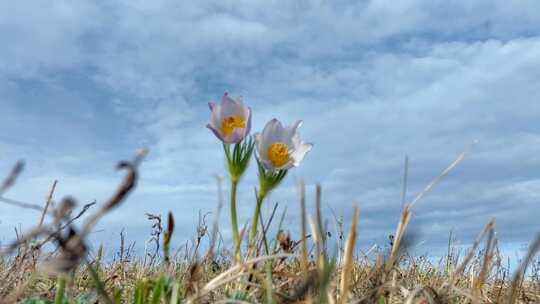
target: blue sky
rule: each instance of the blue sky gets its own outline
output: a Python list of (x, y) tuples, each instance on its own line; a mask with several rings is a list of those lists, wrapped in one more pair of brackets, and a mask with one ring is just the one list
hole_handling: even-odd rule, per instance
[[(217, 197), (215, 175), (226, 176), (221, 145), (204, 126), (209, 120), (208, 101), (218, 100), (225, 91), (242, 96), (253, 111), (253, 130), (260, 130), (273, 116), (288, 124), (302, 118), (301, 137), (315, 145), (300, 168), (294, 169), (282, 187), (272, 195), (268, 204), (278, 201), (289, 209), (286, 224), (294, 232), (298, 225), (298, 203), (294, 180), (303, 176), (311, 200), (315, 183), (322, 183), (324, 214), (331, 220), (333, 211), (348, 222), (354, 204), (360, 207), (359, 235), (361, 246), (384, 245), (398, 220), (404, 155), (410, 158), (409, 200), (446, 167), (470, 142), (478, 141), (467, 159), (415, 207), (411, 225), (429, 249), (446, 245), (451, 229), (462, 244), (469, 242), (491, 218), (495, 218), (500, 243), (515, 249), (529, 242), (538, 230), (540, 183), (540, 1), (520, 1), (216, 1), (183, 2), (179, 1), (102, 1), (21, 1), (0, 3), (0, 172), (7, 172), (17, 159), (26, 159), (27, 169), (7, 196), (41, 204), (54, 179), (58, 179), (57, 199), (72, 194), (81, 203), (104, 199), (116, 186), (122, 175), (112, 170), (117, 160), (129, 158), (140, 146), (150, 148), (150, 155), (142, 167), (139, 187), (124, 205), (104, 219), (93, 238), (115, 245), (124, 227), (128, 238), (141, 244), (149, 237), (150, 225), (143, 214), (173, 211), (177, 220), (177, 245), (192, 237), (199, 212), (215, 212)], [(13, 226), (29, 227), (40, 215), (0, 204), (0, 241), (13, 239)], [(240, 187), (240, 222), (246, 222), (254, 207), (253, 192), (257, 174), (252, 166)], [(229, 237), (227, 209), (223, 210), (221, 225), (225, 240)]]

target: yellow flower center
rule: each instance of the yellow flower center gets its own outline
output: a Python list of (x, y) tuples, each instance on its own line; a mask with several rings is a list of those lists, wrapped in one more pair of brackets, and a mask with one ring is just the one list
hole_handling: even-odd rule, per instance
[(230, 116), (223, 119), (222, 126), (222, 131), (224, 136), (228, 136), (233, 132), (235, 128), (245, 128), (246, 126), (244, 119), (237, 115), (233, 115), (235, 116)]
[(275, 142), (270, 145), (267, 152), (268, 156), (268, 159), (273, 163), (271, 164), (275, 167), (280, 167), (287, 163), (289, 159), (289, 154), (288, 147), (286, 144), (279, 142)]

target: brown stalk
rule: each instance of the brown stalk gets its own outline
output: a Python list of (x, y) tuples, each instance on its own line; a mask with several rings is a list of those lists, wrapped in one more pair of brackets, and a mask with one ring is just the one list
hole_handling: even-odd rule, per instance
[(0, 196), (6, 191), (13, 186), (21, 172), (23, 171), (24, 167), (24, 162), (20, 160), (15, 165), (12, 169), (10, 173), (3, 182), (0, 187)]
[(41, 215), (39, 223), (39, 226), (42, 226), (46, 214), (48, 210), (50, 203), (51, 205), (52, 198), (54, 194), (56, 186), (58, 181), (56, 180), (55, 180), (48, 195), (45, 205), (45, 206)]
[(512, 281), (511, 288), (508, 297), (507, 303), (511, 304), (515, 303), (519, 287), (522, 281), (528, 266), (538, 251), (540, 251), (540, 232), (536, 238), (531, 244), (529, 248), (528, 252), (525, 258), (520, 265), (518, 269), (514, 274)]
[(120, 204), (131, 190), (135, 187), (138, 175), (136, 169), (139, 164), (147, 153), (147, 150), (141, 150), (136, 156), (134, 161), (130, 162), (125, 161), (118, 163), (117, 170), (127, 170), (127, 173), (118, 189), (103, 206), (100, 210), (88, 219), (83, 226), (80, 235), (83, 240), (88, 235), (95, 224), (108, 212)]
[(473, 244), (472, 248), (470, 250), (463, 260), (461, 264), (455, 269), (450, 278), (450, 282), (452, 286), (455, 284), (458, 277), (462, 274), (466, 267), (474, 256), (474, 253), (478, 247), (485, 233), (490, 230), (493, 229), (494, 222), (490, 221), (483, 230), (482, 230)]
[(482, 295), (482, 288), (485, 283), (488, 274), (490, 270), (491, 263), (493, 258), (493, 251), (495, 247), (495, 242), (493, 224), (489, 230), (488, 238), (486, 244), (483, 261), (482, 264), (482, 268), (477, 277), (473, 286), (472, 295), (473, 296), (472, 303), (481, 303), (480, 298)]
[(317, 229), (319, 232), (320, 238), (320, 242), (317, 242), (317, 264), (321, 266), (322, 268), (322, 264), (321, 253), (323, 253), (325, 249), (326, 251), (325, 244), (325, 236), (323, 228), (321, 210), (321, 186), (317, 183), (316, 190), (316, 211)]
[(300, 256), (302, 271), (306, 278), (308, 274), (308, 256), (307, 252), (306, 233), (306, 218), (305, 195), (305, 187), (304, 183), (301, 178), (298, 184), (300, 198), (301, 218), (301, 256)]
[(346, 241), (345, 248), (345, 255), (343, 261), (341, 272), (340, 291), (339, 304), (345, 304), (347, 301), (349, 293), (351, 277), (353, 265), (353, 254), (357, 237), (356, 233), (356, 229), (358, 218), (358, 209), (359, 208), (355, 207), (353, 213), (352, 224)]
[(399, 253), (401, 250), (401, 243), (405, 234), (407, 226), (409, 222), (411, 214), (411, 205), (406, 205), (401, 215), (400, 220), (396, 229), (393, 245), (391, 249), (391, 253), (385, 267), (385, 271), (387, 272), (391, 271), (395, 264), (397, 260)]

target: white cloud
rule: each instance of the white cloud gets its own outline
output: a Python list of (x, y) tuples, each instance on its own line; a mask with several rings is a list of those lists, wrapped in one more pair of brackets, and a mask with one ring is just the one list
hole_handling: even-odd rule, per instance
[[(471, 141), (479, 140), (470, 158), (415, 210), (419, 226), (432, 241), (454, 227), (463, 238), (474, 236), (491, 215), (500, 217), (500, 224), (509, 239), (520, 242), (533, 233), (531, 211), (540, 160), (534, 148), (539, 142), (539, 111), (535, 111), (540, 67), (540, 7), (537, 1), (495, 3), (491, 1), (457, 2), (411, 0), (392, 4), (382, 1), (352, 3), (344, 1), (287, 2), (201, 2), (181, 5), (175, 1), (130, 1), (108, 5), (63, 3), (39, 9), (24, 3), (3, 10), (0, 16), (7, 26), (0, 36), (7, 47), (0, 51), (0, 79), (10, 79), (0, 84), (0, 99), (18, 99), (20, 104), (2, 103), (10, 133), (29, 135), (17, 141), (6, 135), (0, 136), (0, 147), (13, 157), (21, 151), (50, 147), (46, 137), (35, 136), (47, 129), (84, 147), (77, 150), (58, 149), (33, 177), (41, 182), (52, 174), (73, 182), (72, 187), (89, 179), (91, 184), (81, 195), (108, 193), (110, 178), (103, 168), (88, 165), (124, 157), (137, 146), (146, 145), (152, 150), (143, 168), (140, 186), (125, 214), (110, 217), (112, 222), (128, 214), (138, 228), (144, 224), (143, 212), (175, 210), (186, 224), (195, 219), (196, 209), (215, 210), (214, 173), (225, 174), (221, 146), (204, 127), (208, 119), (207, 100), (218, 99), (225, 90), (244, 95), (254, 111), (254, 130), (259, 129), (273, 116), (287, 123), (303, 118), (302, 136), (316, 145), (303, 164), (291, 175), (304, 176), (309, 184), (323, 182), (325, 203), (340, 213), (347, 213), (355, 201), (362, 207), (365, 243), (384, 239), (391, 232), (399, 214), (401, 169), (405, 153), (411, 156), (410, 194), (420, 190)], [(23, 90), (38, 85), (48, 88), (58, 86), (71, 93), (85, 86), (104, 93), (98, 97), (82, 95), (74, 107), (69, 95), (41, 89), (43, 99), (61, 96), (58, 107), (65, 109), (55, 127), (40, 127), (54, 122), (52, 110), (43, 110), (44, 120), (21, 109), (35, 107), (36, 103), (23, 105)], [(252, 186), (256, 180), (253, 172), (243, 180), (241, 199), (241, 222), (251, 215)], [(291, 177), (282, 190), (271, 197), (289, 206), (297, 204)], [(518, 212), (527, 224), (517, 227), (511, 223), (513, 205), (523, 206)], [(78, 88), (62, 77), (84, 74)], [(21, 79), (36, 79), (36, 85), (21, 86)], [(60, 120), (65, 113), (78, 113), (77, 119)], [(291, 206), (289, 221), (294, 224), (297, 214)], [(35, 121), (34, 126), (26, 129), (21, 121)], [(90, 173), (77, 178), (88, 166)], [(41, 158), (38, 153), (26, 153), (33, 158)], [(96, 136), (95, 128), (103, 123), (102, 129)], [(114, 141), (99, 140), (110, 136)]]
[(0, 73), (13, 77), (31, 77), (46, 78), (47, 73), (61, 69), (66, 69), (84, 66), (86, 62), (84, 48), (81, 43), (85, 35), (99, 27), (100, 15), (96, 7), (90, 2), (57, 1), (53, 3), (42, 1), (18, 1), (16, 2), (3, 2), (0, 6), (0, 17), (1, 21), (0, 34), (3, 46), (0, 50)]

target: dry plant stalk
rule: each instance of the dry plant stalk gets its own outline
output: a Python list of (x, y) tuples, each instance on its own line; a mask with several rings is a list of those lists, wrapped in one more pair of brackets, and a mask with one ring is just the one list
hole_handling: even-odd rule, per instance
[[(215, 243), (218, 236), (216, 219), (213, 232), (209, 234), (203, 217), (200, 217), (199, 228), (191, 250), (187, 246), (184, 260), (173, 259), (165, 252), (163, 264), (148, 265), (139, 261), (121, 259), (110, 264), (101, 262), (103, 249), (99, 250), (97, 260), (89, 264), (98, 267), (99, 273), (104, 278), (102, 289), (108, 291), (115, 286), (125, 289), (124, 295), (131, 293), (138, 280), (144, 279), (148, 297), (152, 298), (151, 287), (163, 275), (173, 279), (172, 293), (176, 298), (169, 303), (177, 303), (181, 294), (186, 303), (345, 303), (404, 303), (408, 304), (453, 303), (532, 303), (540, 300), (540, 280), (524, 278), (528, 264), (536, 265), (532, 259), (540, 247), (540, 236), (532, 243), (527, 256), (511, 280), (504, 273), (500, 281), (497, 257), (497, 243), (492, 220), (481, 233), (468, 253), (451, 256), (450, 250), (444, 267), (438, 268), (430, 261), (403, 254), (408, 243), (407, 228), (412, 216), (412, 206), (458, 163), (463, 159), (463, 154), (416, 197), (411, 204), (404, 206), (387, 259), (378, 254), (375, 262), (369, 256), (374, 248), (363, 255), (354, 256), (357, 236), (358, 208), (354, 209), (351, 226), (337, 268), (333, 268), (331, 259), (327, 256), (321, 206), (321, 187), (316, 185), (316, 216), (309, 219), (316, 257), (308, 258), (306, 226), (305, 186), (302, 180), (298, 184), (301, 212), (301, 239), (295, 243), (286, 232), (278, 233), (275, 240), (265, 239), (277, 207), (266, 222), (261, 218), (262, 236), (257, 248), (264, 244), (268, 254), (251, 258), (237, 263), (227, 248), (216, 248)], [(6, 262), (0, 259), (0, 303), (15, 303), (29, 290), (41, 292), (48, 297), (53, 296), (54, 282), (44, 280), (36, 283), (23, 274), (30, 260), (27, 254), (30, 243), (38, 237), (45, 237), (41, 243), (56, 241), (58, 250), (50, 260), (57, 271), (73, 271), (72, 294), (90, 290), (82, 278), (90, 276), (87, 268), (76, 268), (87, 254), (86, 236), (103, 216), (122, 202), (136, 184), (138, 158), (130, 163), (123, 162), (119, 167), (127, 172), (118, 189), (105, 204), (84, 223), (81, 232), (75, 229), (74, 221), (92, 205), (85, 206), (79, 215), (71, 217), (76, 201), (67, 197), (56, 207), (51, 204), (52, 211), (31, 207), (53, 217), (51, 223), (45, 222), (24, 234), (18, 234), (18, 239), (8, 248), (17, 253), (14, 267), (5, 266)], [(174, 229), (173, 213), (169, 213), (163, 248), (169, 243)], [(203, 237), (211, 238), (210, 247), (204, 259), (196, 258)], [(3, 184), (1, 194), (12, 185), (20, 170), (16, 169)], [(235, 291), (244, 292), (247, 285), (251, 288), (240, 298), (232, 298)], [(278, 243), (269, 251), (266, 242)], [(105, 303), (113, 303), (108, 296), (101, 296)], [(477, 250), (485, 238), (485, 248)], [(121, 300), (129, 303), (131, 298), (127, 297)], [(284, 254), (278, 254), (278, 244)], [(269, 269), (257, 265), (272, 265)], [(228, 299), (224, 291), (231, 292)]]
[(58, 181), (56, 180), (54, 181), (48, 196), (46, 200), (44, 209), (41, 215), (38, 226), (41, 226), (43, 223), (50, 204), (51, 204), (52, 200), (56, 187)]
[(343, 304), (347, 303), (350, 287), (350, 281), (353, 270), (354, 254), (353, 256), (357, 236), (356, 235), (356, 230), (358, 219), (358, 209), (359, 208), (355, 207), (353, 213), (352, 222), (348, 237), (347, 238), (345, 246), (345, 250), (343, 262), (341, 270), (340, 291), (339, 302), (337, 303)]
[(14, 166), (9, 174), (0, 186), (0, 196), (10, 188), (13, 186), (16, 181), (18, 177), (22, 172), (24, 168), (24, 162), (22, 161), (18, 161)]
[[(93, 203), (85, 205), (82, 211), (75, 218), (68, 218), (76, 204), (75, 200), (69, 197), (63, 199), (59, 207), (53, 210), (54, 219), (52, 223), (48, 225), (43, 225), (43, 221), (40, 219), (39, 225), (29, 230), (29, 232), (20, 237), (6, 248), (1, 254), (2, 257), (6, 257), (18, 248), (21, 255), (23, 256), (19, 259), (24, 262), (29, 252), (33, 252), (35, 248), (41, 248), (47, 241), (52, 241), (56, 242), (58, 254), (50, 257), (44, 267), (44, 270), (53, 273), (66, 273), (73, 270), (87, 254), (86, 237), (98, 220), (113, 208), (118, 205), (135, 186), (137, 177), (136, 168), (146, 153), (145, 151), (138, 154), (133, 162), (120, 162), (118, 168), (128, 169), (128, 173), (116, 193), (107, 201), (105, 205), (86, 222), (79, 233), (71, 224), (82, 215)], [(22, 165), (17, 164), (1, 187), (2, 193), (12, 185), (22, 169)], [(2, 201), (23, 208), (30, 208), (43, 211), (43, 214), (50, 214), (47, 210), (30, 204), (9, 200), (2, 198)], [(17, 301), (21, 292), (18, 288), (7, 294), (3, 303), (11, 303)], [(28, 250), (27, 243), (32, 240), (40, 236), (45, 236), (45, 240), (40, 243), (37, 247), (33, 247)], [(52, 198), (55, 183), (48, 199), (49, 203)], [(21, 246), (25, 247), (21, 252)], [(25, 271), (19, 270), (22, 274)], [(19, 266), (14, 263), (14, 267)]]
[(511, 304), (515, 303), (517, 296), (519, 286), (522, 281), (528, 266), (531, 262), (533, 258), (540, 250), (540, 232), (536, 238), (530, 246), (525, 258), (522, 262), (518, 270), (516, 271), (512, 280), (511, 287), (508, 297), (508, 301), (507, 303)]
[(301, 220), (301, 242), (300, 246), (301, 250), (301, 263), (303, 275), (306, 276), (308, 275), (308, 256), (307, 252), (306, 229), (306, 218), (305, 195), (305, 185), (302, 179), (298, 183), (299, 192), (300, 196)]

